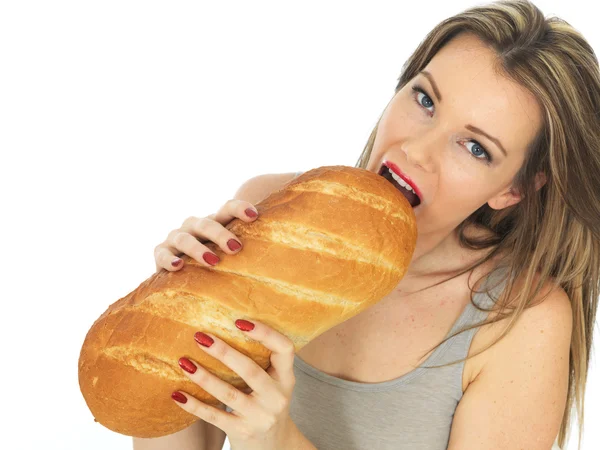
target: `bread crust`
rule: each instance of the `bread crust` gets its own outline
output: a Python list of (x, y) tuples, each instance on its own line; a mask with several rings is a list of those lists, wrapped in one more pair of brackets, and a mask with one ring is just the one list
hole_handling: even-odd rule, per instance
[(414, 213), (406, 198), (381, 176), (367, 170), (345, 166), (325, 166), (303, 173), (256, 205), (260, 218), (250, 223), (235, 219), (225, 226), (244, 241), (244, 250), (231, 257), (212, 242), (204, 244), (222, 260), (216, 266), (206, 267), (184, 254), (184, 267), (178, 271), (161, 270), (143, 282), (134, 290), (111, 305), (94, 323), (86, 335), (79, 358), (79, 382), (81, 391), (96, 421), (116, 432), (135, 437), (159, 437), (179, 431), (198, 419), (175, 405), (169, 395), (175, 390), (182, 390), (207, 404), (217, 405), (219, 401), (187, 378), (178, 366), (178, 359), (184, 356), (196, 361), (212, 373), (239, 389), (249, 387), (238, 375), (222, 363), (197, 347), (193, 337), (196, 330), (212, 333), (265, 369), (270, 365), (270, 350), (249, 338), (234, 326), (235, 319), (257, 320), (288, 336), (294, 343), (296, 351), (327, 330), (365, 310), (389, 294), (405, 274), (416, 245), (417, 231)]

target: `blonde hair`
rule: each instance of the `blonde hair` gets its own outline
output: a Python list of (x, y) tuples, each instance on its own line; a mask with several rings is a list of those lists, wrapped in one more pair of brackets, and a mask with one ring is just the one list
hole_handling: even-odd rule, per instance
[[(527, 88), (538, 100), (543, 112), (543, 124), (537, 136), (527, 148), (524, 162), (513, 181), (513, 187), (525, 197), (518, 203), (501, 210), (494, 210), (486, 203), (462, 222), (455, 231), (462, 246), (472, 249), (493, 249), (488, 255), (454, 276), (466, 273), (497, 255), (503, 255), (500, 265), (508, 268), (508, 283), (503, 297), (495, 303), (501, 313), (493, 319), (472, 326), (460, 332), (509, 318), (507, 328), (490, 346), (496, 343), (510, 331), (524, 309), (530, 307), (543, 286), (550, 278), (566, 292), (571, 302), (573, 317), (569, 364), (569, 381), (567, 401), (557, 441), (562, 448), (567, 440), (574, 405), (579, 419), (579, 448), (583, 432), (585, 390), (599, 293), (600, 259), (600, 75), (596, 54), (583, 36), (565, 21), (556, 17), (546, 18), (534, 4), (525, 0), (496, 2), (471, 8), (441, 22), (428, 34), (403, 66), (394, 95), (423, 69), (443, 45), (460, 33), (466, 32), (476, 36), (498, 53), (497, 72)], [(355, 167), (367, 168), (381, 115)], [(471, 225), (482, 227), (490, 232), (491, 237), (481, 238), (467, 237), (464, 230)], [(516, 273), (523, 276), (524, 289), (509, 304), (508, 293), (513, 291)], [(546, 173), (546, 184), (536, 191), (534, 181), (538, 172)], [(539, 274), (537, 285), (533, 287), (535, 273)]]

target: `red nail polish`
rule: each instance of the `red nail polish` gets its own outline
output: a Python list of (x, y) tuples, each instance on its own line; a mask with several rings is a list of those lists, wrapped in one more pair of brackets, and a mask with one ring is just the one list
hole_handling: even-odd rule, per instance
[(173, 399), (181, 403), (185, 403), (184, 404), (187, 402), (187, 398), (184, 395), (177, 391), (174, 391), (171, 396)]
[(201, 345), (205, 346), (206, 347), (210, 347), (214, 342), (214, 340), (209, 336), (201, 332), (196, 332), (194, 336), (195, 340)]
[(239, 242), (234, 239), (230, 239), (227, 243), (228, 246), (230, 250), (235, 251), (241, 248), (241, 244)]
[(178, 363), (181, 368), (189, 373), (193, 374), (196, 372), (197, 368), (195, 364), (188, 359), (184, 357), (183, 357), (179, 359)]
[(184, 261), (178, 257), (174, 259), (171, 264), (172, 264), (173, 267), (177, 267)]
[(218, 256), (214, 254), (209, 252), (205, 252), (203, 255), (203, 259), (209, 264), (215, 266), (220, 260)]
[(235, 323), (236, 327), (243, 331), (251, 331), (256, 327), (253, 323), (246, 320), (240, 319), (239, 319), (235, 321)]
[(245, 211), (246, 215), (251, 218), (253, 218), (257, 217), (258, 214), (252, 209), (251, 208), (247, 208)]

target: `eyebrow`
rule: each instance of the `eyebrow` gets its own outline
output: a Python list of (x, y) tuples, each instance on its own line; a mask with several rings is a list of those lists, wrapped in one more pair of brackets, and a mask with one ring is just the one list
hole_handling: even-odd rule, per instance
[[(503, 153), (506, 157), (508, 156), (506, 151), (501, 143), (498, 139), (493, 137), (482, 130), (470, 124), (468, 124), (464, 127), (468, 130), (486, 137), (488, 139), (498, 146), (498, 147)], [(419, 73), (424, 75), (429, 81), (433, 89), (435, 95), (441, 103), (442, 101), (442, 97), (438, 88), (431, 74), (424, 70)]]

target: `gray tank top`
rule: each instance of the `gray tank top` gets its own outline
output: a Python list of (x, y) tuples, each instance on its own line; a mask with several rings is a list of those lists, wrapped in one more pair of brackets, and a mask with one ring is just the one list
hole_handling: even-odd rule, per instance
[[(300, 431), (320, 450), (443, 450), (447, 448), (454, 412), (462, 396), (462, 381), (464, 361), (442, 368), (423, 368), (425, 366), (449, 363), (466, 357), (473, 337), (479, 327), (459, 334), (438, 347), (420, 366), (396, 379), (377, 383), (362, 383), (345, 380), (327, 374), (307, 364), (296, 355), (294, 362), (294, 371), (296, 382), (290, 408), (290, 416)], [(486, 278), (480, 291), (490, 288), (490, 296), (482, 292), (473, 293), (473, 301), (480, 307), (490, 308), (498, 297), (506, 283), (503, 276), (507, 268), (498, 268)], [(446, 337), (468, 325), (484, 320), (488, 314), (478, 310), (469, 302), (448, 333)]]

